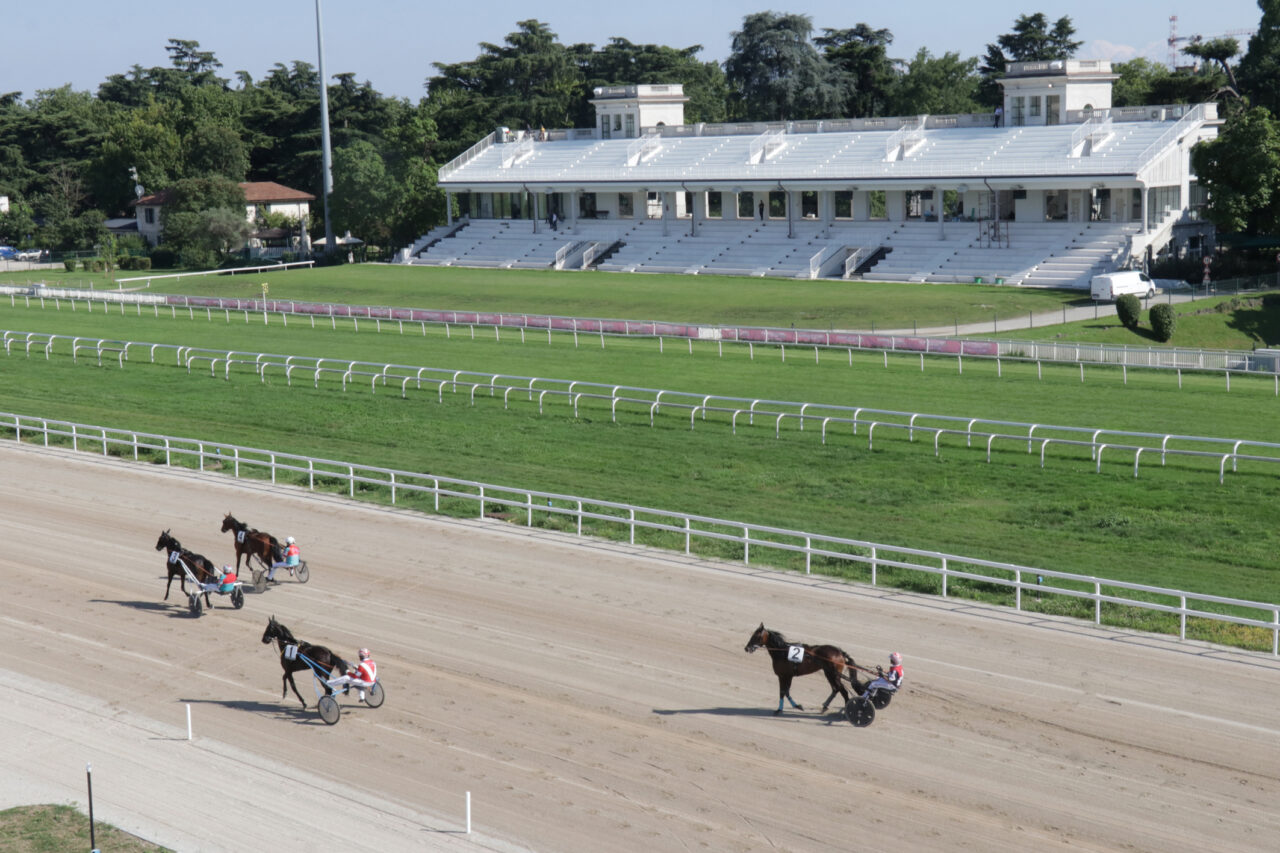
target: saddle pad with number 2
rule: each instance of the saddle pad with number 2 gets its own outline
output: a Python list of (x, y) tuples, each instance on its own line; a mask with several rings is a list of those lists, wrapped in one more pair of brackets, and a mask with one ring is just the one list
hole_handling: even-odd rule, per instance
[(798, 645), (788, 646), (787, 661), (797, 664), (802, 663), (805, 656), (805, 647)]

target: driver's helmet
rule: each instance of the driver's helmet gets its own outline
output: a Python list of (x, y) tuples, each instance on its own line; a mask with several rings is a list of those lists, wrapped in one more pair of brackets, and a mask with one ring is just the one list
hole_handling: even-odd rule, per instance
[(902, 658), (901, 654), (897, 652), (893, 652), (889, 657), (891, 664), (895, 666), (900, 665), (902, 661)]
[(367, 660), (372, 656), (368, 648), (361, 648), (358, 652), (359, 659), (362, 661)]
[(286, 538), (286, 543), (290, 545), (295, 544), (295, 540), (294, 537), (290, 536)]

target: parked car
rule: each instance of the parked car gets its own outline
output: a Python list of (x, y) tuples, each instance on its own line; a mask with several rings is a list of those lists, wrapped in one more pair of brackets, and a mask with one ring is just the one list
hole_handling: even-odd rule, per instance
[(0, 245), (0, 260), (12, 260), (16, 259), (17, 251), (14, 247), (10, 246)]
[(16, 259), (20, 261), (26, 261), (37, 262), (47, 259), (47, 254), (44, 250), (36, 249), (26, 249), (17, 252)]

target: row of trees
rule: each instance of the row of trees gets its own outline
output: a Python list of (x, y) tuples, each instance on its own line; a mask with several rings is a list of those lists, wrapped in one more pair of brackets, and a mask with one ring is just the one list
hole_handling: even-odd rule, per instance
[[(1041, 13), (1020, 16), (979, 58), (921, 50), (905, 61), (891, 57), (892, 32), (865, 25), (817, 30), (805, 15), (762, 12), (745, 16), (724, 65), (699, 60), (700, 45), (677, 48), (613, 39), (604, 46), (562, 44), (546, 23), (522, 20), (501, 44), (482, 43), (475, 60), (436, 64), (419, 103), (383, 96), (352, 73), (336, 74), (328, 85), (334, 154), (333, 227), (381, 245), (404, 245), (444, 217), (444, 196), (436, 187), (436, 168), (497, 127), (580, 127), (594, 124), (590, 100), (595, 86), (681, 82), (688, 97), (687, 121), (766, 120), (990, 111), (999, 103), (998, 80), (1011, 62), (1071, 58), (1080, 46), (1069, 17), (1051, 21)], [(241, 71), (227, 79), (216, 56), (194, 41), (170, 40), (168, 66), (132, 69), (109, 76), (93, 94), (65, 88), (41, 91), (27, 101), (18, 92), (0, 96), (0, 193), (11, 197), (11, 212), (0, 216), (0, 242), (59, 248), (85, 247), (101, 241), (103, 219), (130, 214), (134, 190), (131, 167), (146, 190), (181, 189), (182, 198), (213, 200), (234, 212), (219, 181), (270, 180), (320, 195), (319, 76), (308, 62), (277, 63), (260, 81)], [(1277, 173), (1274, 119), (1280, 100), (1280, 0), (1258, 0), (1264, 15), (1240, 65), (1231, 64), (1239, 46), (1227, 39), (1194, 44), (1186, 50), (1204, 60), (1198, 69), (1174, 71), (1141, 59), (1117, 65), (1116, 105), (1224, 100), (1230, 117), (1217, 152), (1197, 162), (1232, 226), (1267, 227), (1255, 210), (1280, 204), (1280, 182), (1227, 199), (1236, 183), (1229, 170), (1255, 177)], [(204, 228), (179, 219), (170, 239)], [(1248, 144), (1255, 150), (1247, 161), (1233, 155)]]

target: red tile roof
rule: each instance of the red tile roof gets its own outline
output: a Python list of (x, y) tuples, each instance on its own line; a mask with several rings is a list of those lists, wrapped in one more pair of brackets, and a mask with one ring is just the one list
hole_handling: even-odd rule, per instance
[[(244, 192), (246, 203), (255, 204), (262, 203), (315, 201), (315, 196), (309, 193), (293, 189), (277, 183), (269, 182), (242, 182), (238, 184)], [(164, 205), (173, 199), (172, 191), (166, 189), (143, 196), (137, 200), (136, 205)]]

